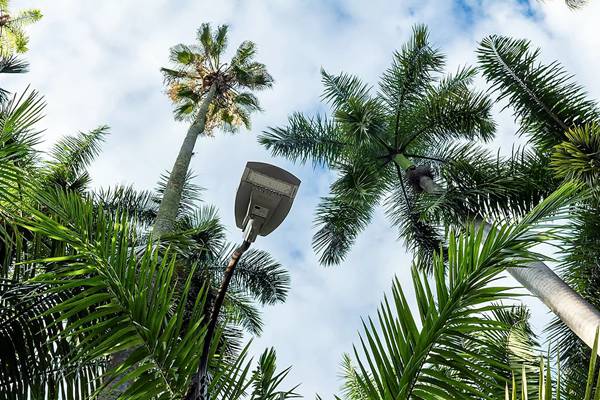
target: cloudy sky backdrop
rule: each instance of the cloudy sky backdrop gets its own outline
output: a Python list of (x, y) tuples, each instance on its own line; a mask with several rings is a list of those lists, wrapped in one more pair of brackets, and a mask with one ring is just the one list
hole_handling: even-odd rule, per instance
[[(303, 180), (297, 201), (285, 224), (268, 238), (258, 239), (256, 246), (268, 250), (289, 268), (292, 278), (292, 288), (287, 302), (264, 310), (265, 333), (252, 344), (256, 353), (268, 346), (276, 346), (281, 366), (294, 365), (289, 383), (301, 382), (300, 393), (312, 399), (316, 392), (328, 399), (339, 388), (338, 365), (343, 352), (349, 352), (356, 341), (361, 318), (373, 313), (395, 274), (409, 288), (409, 258), (380, 209), (369, 228), (360, 236), (350, 256), (342, 267), (320, 268), (311, 250), (313, 211), (333, 178), (328, 172), (292, 164), (282, 159), (274, 159), (256, 143), (256, 135), (268, 126), (283, 124), (292, 111), (318, 112), (325, 110), (319, 99), (321, 89), (319, 71), (322, 66), (331, 73), (350, 72), (373, 84), (391, 61), (392, 54), (409, 36), (413, 23), (426, 23), (432, 30), (432, 41), (447, 53), (449, 72), (461, 65), (473, 63), (477, 42), (492, 32), (527, 38), (542, 47), (544, 60), (559, 59), (596, 98), (600, 95), (598, 69), (600, 65), (599, 0), (595, 0), (578, 12), (569, 11), (561, 0), (538, 2), (534, 0), (288, 0), (273, 1), (195, 0), (54, 0), (50, 1), (12, 0), (13, 9), (35, 7), (43, 9), (44, 19), (29, 29), (31, 72), (23, 77), (11, 77), (4, 85), (19, 91), (29, 84), (47, 97), (43, 150), (63, 135), (107, 124), (112, 128), (102, 154), (92, 168), (95, 187), (130, 183), (141, 189), (153, 188), (160, 174), (171, 167), (187, 127), (173, 120), (169, 101), (164, 94), (159, 68), (166, 64), (170, 45), (193, 42), (197, 27), (203, 22), (230, 25), (231, 51), (246, 38), (258, 44), (260, 60), (267, 64), (276, 81), (274, 88), (259, 95), (266, 112), (254, 117), (253, 130), (235, 135), (222, 134), (199, 140), (192, 164), (197, 183), (205, 188), (204, 201), (218, 206), (224, 223), (228, 226), (230, 239), (237, 242), (241, 234), (234, 228), (233, 201), (240, 175), (247, 160), (267, 161), (291, 170)], [(498, 110), (499, 135), (495, 145), (508, 149), (515, 140), (511, 114)], [(535, 326), (540, 329), (550, 319), (544, 306), (532, 299)]]

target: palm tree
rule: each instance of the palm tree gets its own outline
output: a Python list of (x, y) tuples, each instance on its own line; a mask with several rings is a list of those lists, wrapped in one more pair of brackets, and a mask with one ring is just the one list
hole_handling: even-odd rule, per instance
[(0, 54), (3, 56), (11, 56), (14, 52), (23, 53), (28, 50), (27, 46), (29, 39), (23, 29), (24, 26), (37, 22), (42, 18), (41, 10), (35, 9), (22, 10), (14, 14), (9, 9), (9, 0), (0, 0)]
[[(464, 70), (434, 86), (432, 74), (440, 68), (440, 59), (427, 43), (425, 28), (417, 27), (411, 41), (395, 56), (396, 61), (383, 77), (378, 97), (371, 97), (366, 86), (356, 78), (345, 75), (334, 77), (324, 74), (325, 98), (333, 107), (333, 121), (322, 117), (308, 118), (298, 113), (290, 117), (288, 127), (271, 129), (259, 139), (273, 154), (304, 162), (310, 159), (338, 171), (341, 175), (317, 210), (318, 230), (313, 239), (315, 250), (321, 252), (321, 262), (326, 265), (340, 262), (348, 251), (356, 236), (370, 221), (373, 208), (387, 193), (388, 211), (393, 223), (400, 226), (401, 235), (424, 257), (428, 258), (446, 244), (436, 226), (460, 226), (473, 219), (514, 218), (530, 208), (557, 186), (547, 165), (547, 155), (541, 151), (519, 152), (507, 160), (495, 158), (470, 144), (452, 143), (458, 137), (490, 139), (494, 127), (489, 115), (490, 99), (468, 90), (467, 85), (473, 74), (472, 70)], [(495, 77), (494, 85), (517, 109), (516, 115), (526, 129), (532, 130), (534, 144), (541, 148), (553, 145), (553, 140), (561, 140), (573, 122), (584, 123), (595, 118), (595, 105), (586, 100), (577, 86), (563, 83), (565, 76), (556, 66), (533, 68), (534, 59), (520, 43), (512, 44), (493, 39), (483, 42), (479, 52), (485, 75)], [(508, 272), (549, 307), (574, 332), (591, 348), (600, 319), (600, 312), (581, 297), (542, 262), (538, 261), (525, 268), (509, 268)], [(545, 89), (545, 97), (532, 99), (530, 95)], [(557, 73), (557, 78), (549, 80), (545, 73)], [(522, 61), (513, 72), (507, 66)], [(487, 46), (499, 42), (505, 46)]]
[(272, 129), (260, 136), (259, 141), (276, 156), (281, 155), (295, 161), (305, 162), (310, 159), (316, 164), (324, 165), (338, 172), (339, 178), (331, 185), (331, 194), (322, 201), (317, 211), (318, 230), (313, 239), (313, 246), (320, 255), (320, 262), (326, 265), (340, 263), (347, 254), (356, 237), (370, 222), (374, 208), (385, 198), (393, 224), (400, 226), (402, 234), (426, 256), (438, 250), (441, 238), (432, 227), (422, 222), (413, 206), (415, 198), (408, 183), (419, 183), (423, 177), (433, 177), (433, 171), (419, 164), (431, 160), (461, 160), (470, 147), (455, 145), (460, 139), (477, 139), (488, 140), (493, 137), (495, 126), (491, 118), (491, 103), (487, 96), (469, 88), (475, 74), (475, 69), (461, 68), (453, 75), (441, 76), (445, 57), (428, 43), (428, 32), (425, 26), (415, 26), (411, 39), (394, 56), (393, 64), (383, 75), (377, 95), (373, 96), (369, 88), (356, 77), (345, 74), (334, 76), (322, 71), (322, 79), (325, 87), (323, 97), (332, 107), (332, 117), (310, 117), (297, 113), (291, 116), (286, 127)]
[(245, 41), (239, 46), (231, 60), (227, 63), (222, 60), (227, 44), (228, 25), (219, 26), (214, 33), (209, 24), (203, 23), (198, 31), (198, 44), (189, 46), (180, 44), (171, 49), (171, 61), (175, 67), (162, 69), (167, 87), (167, 92), (175, 105), (175, 118), (180, 119), (188, 119), (192, 121), (170, 174), (158, 212), (153, 231), (158, 237), (173, 230), (184, 184), (196, 141), (199, 135), (210, 135), (218, 128), (233, 132), (241, 126), (250, 128), (250, 113), (261, 110), (258, 100), (251, 91), (261, 90), (272, 86), (273, 80), (267, 71), (265, 65), (255, 61), (256, 47), (253, 42)]

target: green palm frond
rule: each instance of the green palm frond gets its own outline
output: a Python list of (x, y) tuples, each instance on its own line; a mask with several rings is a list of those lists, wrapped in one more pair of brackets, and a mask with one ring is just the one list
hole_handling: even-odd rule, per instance
[(1, 279), (0, 284), (0, 339), (4, 344), (0, 350), (0, 399), (16, 400), (28, 393), (34, 398), (53, 398), (58, 397), (74, 399), (87, 399), (96, 386), (96, 379), (102, 372), (102, 364), (97, 362), (75, 364), (70, 362), (70, 353), (72, 349), (69, 341), (63, 338), (50, 342), (48, 337), (56, 337), (62, 333), (62, 326), (53, 322), (61, 316), (49, 311), (54, 307), (76, 293), (76, 290), (72, 292), (43, 294), (43, 286), (31, 283), (25, 283), (15, 279)]
[[(555, 213), (572, 201), (579, 186), (569, 184), (564, 186), (541, 203), (516, 224), (497, 226), (485, 236), (482, 227), (478, 229), (471, 228), (460, 236), (450, 232), (447, 261), (440, 257), (435, 258), (432, 284), (413, 267), (413, 282), (418, 312), (414, 313), (398, 279), (393, 285), (392, 298), (383, 300), (376, 322), (370, 319), (364, 322), (360, 345), (355, 351), (358, 367), (359, 382), (369, 399), (407, 398), (466, 399), (486, 398), (504, 386), (497, 383), (501, 376), (481, 365), (503, 365), (493, 358), (473, 352), (466, 344), (470, 339), (482, 343), (481, 333), (502, 330), (502, 324), (486, 317), (481, 313), (501, 307), (490, 303), (511, 296), (507, 288), (490, 286), (505, 267), (522, 266), (539, 256), (531, 251), (531, 247), (545, 240), (547, 234), (539, 234), (532, 230), (533, 225), (541, 223), (547, 225), (549, 219), (561, 217)], [(440, 373), (439, 366), (444, 367), (445, 373)]]
[(600, 179), (600, 128), (596, 123), (573, 128), (565, 132), (565, 141), (553, 147), (553, 149), (550, 165), (559, 178), (570, 179), (581, 179), (593, 188)]
[(320, 253), (320, 262), (324, 265), (338, 264), (345, 257), (358, 234), (365, 229), (372, 217), (374, 209), (378, 204), (383, 193), (381, 186), (381, 181), (386, 172), (373, 165), (365, 164), (343, 165), (340, 178), (331, 185), (332, 196), (323, 198), (317, 208), (315, 221), (318, 229), (313, 238), (313, 247), (316, 253)]
[(530, 42), (526, 40), (520, 40), (494, 35), (482, 40), (477, 51), (480, 69), (497, 94), (499, 99), (506, 99), (520, 125), (520, 131), (527, 134), (540, 149), (547, 150), (565, 140), (565, 132), (572, 128), (596, 121), (600, 115), (596, 103), (588, 98), (583, 88), (576, 84), (557, 61), (546, 65), (539, 63), (540, 49), (532, 50)]
[(11, 12), (8, 8), (8, 1), (0, 7), (0, 55), (9, 56), (15, 52), (20, 53), (26, 52), (29, 39), (22, 27), (24, 27), (38, 21), (43, 17), (41, 11), (37, 9), (33, 9), (21, 10), (15, 13)]
[(264, 351), (259, 358), (255, 368), (251, 366), (252, 360), (248, 360), (249, 343), (234, 360), (225, 360), (219, 364), (209, 386), (209, 392), (212, 398), (223, 400), (237, 400), (243, 398), (248, 398), (252, 400), (273, 400), (278, 399), (282, 400), (301, 397), (293, 391), (300, 385), (285, 389), (281, 387), (290, 372), (289, 367), (281, 371), (277, 370), (275, 350), (271, 348)]
[(491, 116), (491, 101), (488, 96), (481, 92), (474, 92), (469, 88), (477, 71), (472, 68), (460, 68), (455, 75), (448, 75), (441, 80), (438, 85), (431, 87), (426, 90), (425, 98), (417, 103), (415, 113), (425, 116), (419, 123), (419, 134), (414, 138), (419, 141), (428, 141), (438, 147), (443, 141), (455, 140), (460, 138), (490, 140), (494, 137), (495, 125)]
[(308, 160), (312, 160), (315, 166), (320, 164), (331, 166), (337, 161), (346, 146), (341, 130), (337, 128), (334, 122), (318, 115), (314, 117), (307, 117), (299, 113), (293, 113), (288, 120), (288, 126), (284, 127), (271, 128), (258, 137), (259, 142), (269, 150), (275, 156), (282, 156), (296, 162), (306, 163)]
[(322, 100), (330, 104), (335, 109), (342, 107), (348, 102), (352, 100), (358, 100), (359, 102), (363, 102), (369, 99), (369, 93), (370, 89), (367, 85), (360, 81), (358, 77), (343, 73), (337, 76), (329, 74), (323, 69), (321, 70), (322, 81), (324, 88), (322, 96)]
[[(238, 290), (235, 288), (230, 288), (227, 292), (223, 306), (226, 319), (223, 325), (233, 324), (235, 326), (239, 326), (251, 334), (259, 336), (262, 332), (264, 325), (255, 301), (247, 294)], [(226, 342), (224, 346), (228, 346)]]
[[(368, 395), (361, 383), (361, 378), (353, 361), (349, 354), (345, 353), (342, 358), (342, 361), (340, 365), (341, 371), (339, 376), (342, 381), (341, 392), (342, 398), (346, 400), (365, 400), (369, 399)], [(372, 381), (372, 378), (368, 379)]]
[[(281, 264), (274, 260), (270, 254), (264, 251), (256, 249), (249, 249), (241, 258), (232, 277), (231, 287), (243, 292), (251, 296), (262, 304), (273, 304), (285, 301), (288, 292), (290, 288), (290, 277), (288, 272)], [(209, 263), (207, 267), (216, 280), (220, 282), (228, 261), (234, 248), (228, 247), (224, 247), (219, 255), (217, 255), (216, 260)]]
[[(116, 368), (107, 372), (103, 387), (114, 379), (120, 382), (135, 381), (123, 394), (124, 398), (144, 397), (167, 398), (182, 397), (187, 390), (197, 366), (204, 338), (203, 311), (203, 293), (196, 296), (189, 318), (184, 326), (184, 312), (193, 274), (189, 275), (181, 291), (173, 284), (176, 264), (174, 257), (166, 254), (160, 258), (157, 250), (150, 246), (139, 256), (134, 250), (135, 241), (130, 230), (129, 218), (122, 213), (114, 223), (92, 203), (72, 194), (59, 195), (59, 201), (48, 206), (66, 222), (66, 226), (40, 213), (34, 213), (35, 218), (21, 222), (31, 230), (64, 242), (75, 251), (74, 255), (40, 260), (47, 263), (61, 263), (52, 272), (36, 276), (35, 281), (49, 286), (48, 293), (63, 293), (74, 287), (81, 287), (80, 292), (53, 307), (49, 312), (61, 314), (53, 324), (64, 323), (64, 332), (61, 337), (79, 342), (71, 361), (82, 363), (98, 360), (124, 350), (129, 350), (127, 358)], [(87, 313), (85, 317), (71, 321), (68, 317), (83, 312)]]
[(437, 74), (443, 69), (445, 62), (445, 56), (432, 46), (429, 41), (429, 35), (426, 25), (415, 25), (413, 29), (412, 35), (409, 41), (403, 45), (401, 50), (395, 53), (392, 64), (382, 77), (380, 85), (381, 96), (389, 107), (389, 112), (393, 115), (420, 98), (420, 94), (435, 80)]
[(107, 126), (101, 126), (88, 132), (80, 132), (74, 136), (66, 136), (58, 140), (54, 145), (50, 151), (50, 158), (47, 162), (44, 174), (48, 184), (68, 190), (82, 192), (87, 189), (91, 179), (87, 172), (87, 168), (98, 155), (109, 129)]
[(135, 220), (148, 226), (152, 224), (156, 216), (157, 208), (155, 201), (155, 193), (148, 191), (137, 191), (134, 187), (121, 185), (107, 188), (101, 188), (92, 192), (91, 194), (93, 201), (97, 204), (107, 213), (113, 213), (113, 215), (119, 212), (124, 212), (135, 218)]
[(34, 125), (42, 119), (46, 103), (43, 98), (37, 91), (27, 89), (19, 95), (15, 94), (10, 100), (1, 104), (0, 109), (0, 130), (5, 138), (3, 145), (7, 145), (7, 142), (17, 142), (22, 143), (30, 147), (38, 143), (39, 133), (35, 128)]
[(284, 400), (302, 397), (294, 392), (299, 385), (286, 390), (281, 390), (280, 386), (289, 374), (291, 366), (277, 373), (276, 352), (272, 347), (264, 351), (259, 358), (256, 369), (252, 372), (252, 392), (250, 396), (250, 400)]

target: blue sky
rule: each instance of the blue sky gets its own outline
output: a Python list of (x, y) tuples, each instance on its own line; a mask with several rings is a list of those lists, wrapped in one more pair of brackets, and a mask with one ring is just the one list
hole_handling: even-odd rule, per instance
[[(171, 167), (187, 127), (173, 120), (169, 101), (164, 94), (159, 68), (166, 64), (170, 45), (191, 42), (200, 23), (231, 24), (231, 49), (244, 39), (254, 40), (259, 48), (258, 58), (267, 64), (276, 81), (274, 88), (259, 95), (266, 112), (255, 116), (253, 130), (200, 139), (192, 164), (197, 183), (205, 188), (204, 202), (217, 205), (232, 241), (240, 238), (233, 219), (234, 194), (246, 160), (268, 161), (291, 170), (304, 181), (295, 204), (283, 226), (268, 237), (259, 239), (255, 246), (268, 250), (289, 268), (293, 285), (287, 303), (264, 309), (265, 332), (252, 343), (256, 353), (268, 346), (276, 346), (281, 366), (293, 365), (289, 383), (301, 383), (300, 392), (311, 399), (317, 392), (327, 399), (339, 388), (338, 365), (343, 352), (351, 352), (362, 317), (372, 314), (396, 275), (410, 294), (410, 259), (380, 208), (368, 229), (359, 238), (347, 261), (339, 267), (321, 268), (311, 250), (313, 212), (321, 196), (326, 195), (333, 176), (329, 172), (274, 159), (256, 143), (256, 135), (268, 126), (280, 125), (292, 111), (316, 112), (324, 109), (320, 103), (320, 67), (332, 72), (348, 71), (373, 84), (391, 60), (392, 54), (408, 37), (413, 23), (426, 23), (430, 27), (432, 41), (448, 55), (448, 71), (473, 62), (475, 45), (487, 34), (497, 33), (528, 38), (543, 48), (544, 60), (559, 59), (597, 99), (600, 89), (595, 72), (600, 64), (600, 36), (597, 30), (600, 1), (593, 0), (582, 11), (570, 12), (560, 0), (534, 1), (518, 0), (448, 0), (248, 1), (163, 0), (128, 1), (56, 0), (51, 1), (13, 0), (13, 8), (40, 7), (46, 17), (31, 29), (30, 73), (23, 77), (12, 77), (8, 86), (22, 90), (29, 83), (47, 97), (47, 116), (40, 126), (45, 128), (43, 150), (62, 135), (109, 124), (112, 132), (92, 170), (95, 185), (132, 184), (141, 189), (153, 188), (161, 173)], [(508, 149), (515, 140), (512, 116), (498, 105), (496, 115), (500, 131), (493, 145)], [(543, 305), (531, 298), (536, 328), (542, 328), (549, 317)]]

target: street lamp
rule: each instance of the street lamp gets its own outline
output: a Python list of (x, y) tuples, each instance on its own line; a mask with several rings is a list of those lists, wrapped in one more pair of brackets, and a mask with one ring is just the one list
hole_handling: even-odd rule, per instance
[(236, 224), (243, 232), (243, 240), (241, 245), (235, 249), (225, 271), (223, 280), (215, 301), (206, 333), (200, 361), (196, 384), (188, 398), (208, 400), (208, 386), (207, 371), (210, 346), (227, 289), (239, 259), (255, 240), (258, 235), (265, 236), (272, 232), (282, 223), (290, 210), (301, 181), (289, 172), (270, 164), (258, 162), (248, 162), (243, 173), (240, 184), (237, 191), (235, 203), (235, 214)]

